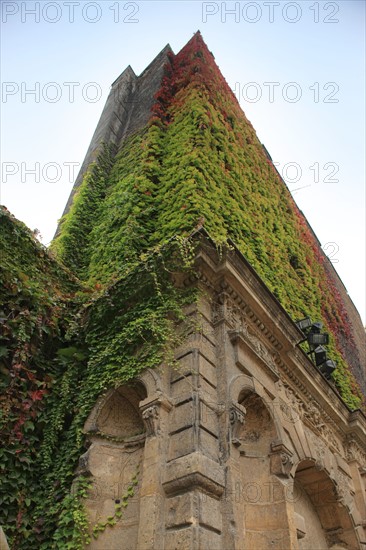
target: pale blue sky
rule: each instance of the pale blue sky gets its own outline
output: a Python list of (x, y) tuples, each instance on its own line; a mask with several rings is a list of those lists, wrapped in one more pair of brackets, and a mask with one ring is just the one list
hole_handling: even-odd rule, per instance
[[(334, 264), (350, 295), (365, 321), (365, 103), (365, 5), (364, 1), (236, 2), (165, 1), (125, 2), (114, 1), (92, 2), (80, 0), (36, 2), (2, 1), (2, 96), (1, 103), (2, 131), (1, 150), (2, 174), (1, 203), (30, 227), (40, 229), (45, 245), (51, 240), (72, 186), (71, 163), (81, 164), (109, 91), (110, 85), (129, 63), (138, 75), (168, 42), (176, 53), (199, 28), (228, 83), (239, 97), (241, 106), (284, 176), (293, 195)], [(73, 102), (70, 97), (71, 82), (75, 83)], [(27, 170), (36, 169), (39, 182)], [(36, 89), (36, 95), (26, 92)]]

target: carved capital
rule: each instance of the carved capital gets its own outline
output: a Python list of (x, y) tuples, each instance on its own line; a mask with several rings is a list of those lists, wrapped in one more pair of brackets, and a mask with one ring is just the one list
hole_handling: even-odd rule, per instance
[(344, 445), (346, 456), (346, 460), (349, 462), (356, 461), (362, 467), (366, 462), (366, 454), (360, 444), (357, 438), (350, 434), (344, 439)]
[(152, 437), (158, 435), (160, 432), (160, 421), (161, 411), (164, 410), (169, 412), (173, 405), (159, 393), (152, 397), (146, 399), (140, 403), (140, 408), (141, 414), (146, 430), (146, 437)]
[(146, 429), (146, 433), (147, 437), (157, 435), (159, 428), (159, 414), (157, 404), (149, 407), (142, 411), (142, 416)]
[(270, 459), (271, 473), (280, 476), (289, 477), (289, 473), (294, 463), (293, 460), (293, 454), (291, 450), (286, 447), (282, 441), (276, 440), (271, 443), (271, 454)]

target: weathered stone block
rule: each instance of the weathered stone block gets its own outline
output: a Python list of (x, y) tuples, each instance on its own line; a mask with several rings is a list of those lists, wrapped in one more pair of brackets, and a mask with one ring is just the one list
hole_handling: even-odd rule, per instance
[(295, 512), (294, 515), (294, 520), (295, 526), (297, 533), (297, 538), (300, 539), (304, 538), (306, 534), (306, 528), (305, 521), (303, 516)]
[(199, 493), (199, 524), (209, 526), (220, 532), (222, 531), (222, 517), (220, 501), (204, 493)]
[(193, 550), (194, 548), (193, 544), (194, 538), (193, 527), (186, 527), (188, 528), (171, 531), (167, 531), (165, 538), (164, 545), (164, 550)]
[(201, 452), (214, 460), (219, 460), (218, 451), (219, 451), (218, 444), (218, 439), (210, 433), (206, 432), (202, 427), (199, 431), (199, 447)]
[(178, 398), (183, 395), (186, 395), (193, 392), (193, 378), (190, 374), (185, 377), (181, 377), (172, 382), (171, 387), (171, 394), (172, 398)]
[(206, 529), (202, 527), (199, 527), (198, 537), (199, 543), (198, 548), (204, 550), (222, 550), (222, 542), (220, 534)]
[(206, 398), (206, 400), (215, 402), (217, 398), (217, 394), (216, 389), (207, 382), (206, 379), (201, 376), (199, 376), (198, 385), (199, 389), (205, 394)]
[(275, 507), (273, 504), (262, 504), (258, 503), (255, 505), (246, 506), (245, 515), (245, 522), (247, 529), (252, 530), (269, 531), (284, 528), (288, 525), (287, 512), (287, 508), (285, 503), (281, 504), (277, 503)]
[(166, 502), (166, 527), (169, 529), (173, 527), (188, 525), (192, 524), (194, 521), (193, 498), (194, 494), (190, 492), (182, 495), (169, 498)]
[(265, 550), (269, 549), (274, 550), (287, 550), (293, 547), (291, 543), (290, 537), (288, 531), (280, 530), (268, 531), (266, 533), (264, 529), (261, 531), (246, 531), (245, 536), (243, 543), (244, 543), (242, 548), (246, 550), (252, 550), (256, 549)]
[(213, 434), (218, 436), (218, 414), (214, 408), (215, 404), (212, 402), (207, 403), (201, 400), (200, 401), (200, 425)]
[(215, 365), (210, 362), (201, 354), (199, 356), (199, 371), (202, 377), (203, 376), (212, 386), (216, 387), (217, 385), (217, 376), (216, 369)]
[(191, 453), (195, 451), (194, 438), (194, 432), (192, 427), (174, 434), (170, 437), (169, 442), (169, 448), (168, 461)]
[(198, 372), (198, 365), (194, 366), (195, 353), (190, 349), (188, 349), (185, 354), (181, 357), (179, 357), (178, 362), (174, 369), (172, 369), (171, 374), (171, 381), (174, 382), (185, 376), (190, 375), (193, 371)]
[(171, 411), (170, 418), (171, 419), (170, 426), (170, 433), (173, 433), (184, 428), (187, 428), (193, 425), (194, 421), (195, 409), (194, 404), (191, 399), (190, 401), (184, 403), (177, 406)]

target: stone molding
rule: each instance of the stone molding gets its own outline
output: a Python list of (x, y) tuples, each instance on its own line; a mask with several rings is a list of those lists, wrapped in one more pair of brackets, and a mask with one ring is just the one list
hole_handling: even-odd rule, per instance
[(197, 488), (200, 488), (215, 496), (220, 496), (224, 493), (225, 485), (225, 478), (223, 470), (219, 464), (198, 451), (187, 455), (183, 456), (173, 460), (166, 465), (164, 476), (163, 485), (165, 491), (168, 495)]
[(245, 345), (249, 346), (250, 348), (261, 361), (268, 371), (273, 380), (277, 381), (279, 378), (277, 367), (267, 349), (255, 335), (249, 331), (248, 325), (243, 325), (240, 331), (228, 331), (229, 337), (234, 347), (236, 363), (239, 367), (239, 368), (244, 367), (244, 363), (241, 359), (240, 349), (246, 347)]

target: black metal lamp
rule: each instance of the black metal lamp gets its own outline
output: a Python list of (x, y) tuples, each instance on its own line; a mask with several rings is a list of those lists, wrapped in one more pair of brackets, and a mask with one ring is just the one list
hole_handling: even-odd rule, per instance
[(318, 346), (313, 350), (316, 365), (319, 366), (323, 364), (327, 359), (327, 353), (326, 349), (322, 346)]
[(309, 345), (313, 346), (317, 346), (327, 344), (329, 343), (329, 335), (328, 333), (324, 333), (310, 332), (307, 337)]
[(320, 322), (314, 322), (316, 323), (312, 323), (311, 327), (311, 331), (310, 332), (318, 334), (320, 334), (321, 330), (323, 326), (324, 325)]
[(319, 368), (322, 373), (324, 374), (325, 378), (329, 380), (330, 379), (332, 374), (336, 368), (336, 365), (334, 361), (330, 360), (326, 360)]
[(310, 318), (307, 317), (298, 321), (295, 323), (300, 330), (303, 331), (311, 327), (312, 326), (312, 322)]

